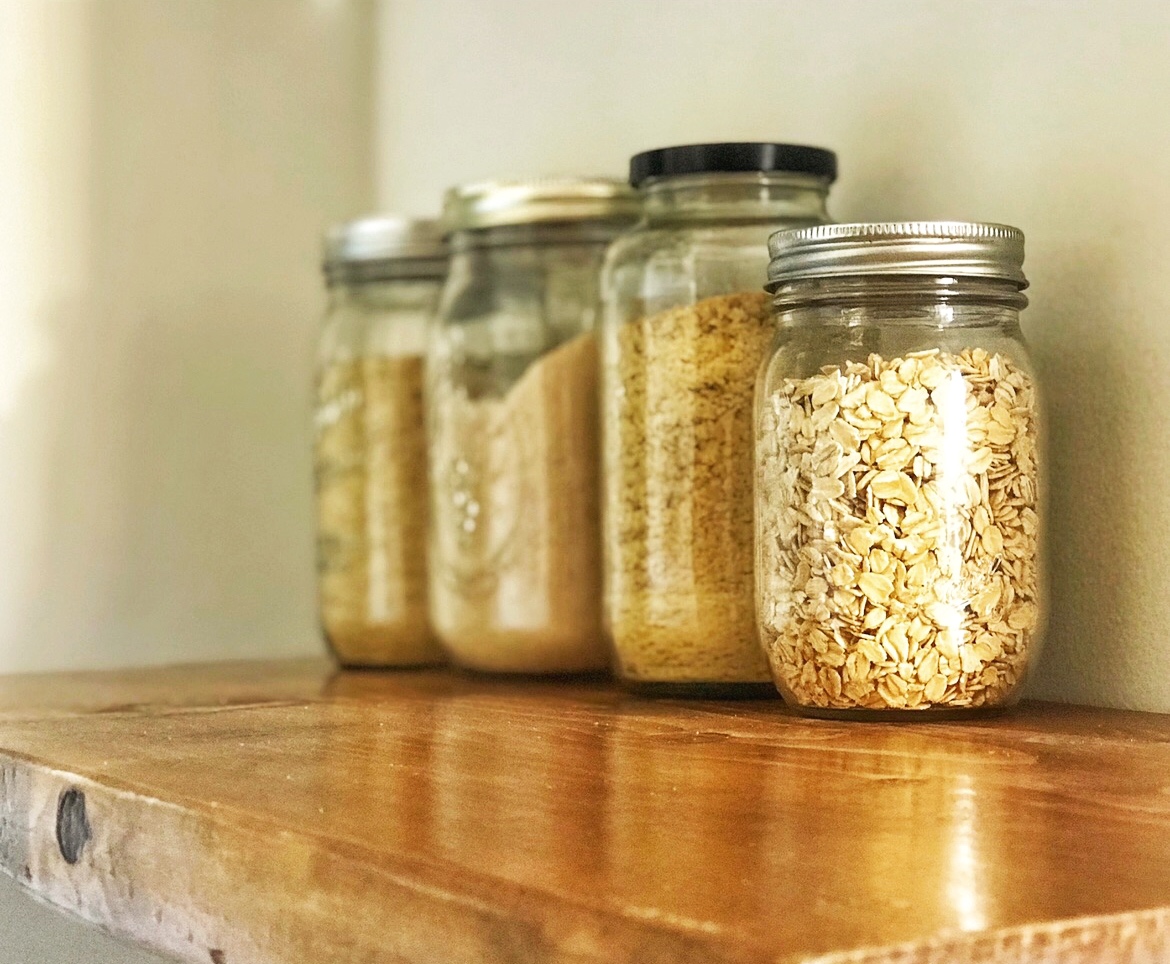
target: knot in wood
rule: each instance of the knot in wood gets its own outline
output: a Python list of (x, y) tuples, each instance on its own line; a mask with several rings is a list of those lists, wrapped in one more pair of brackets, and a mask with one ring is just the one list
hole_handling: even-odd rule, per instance
[(56, 827), (57, 840), (61, 854), (68, 864), (73, 865), (79, 861), (85, 846), (92, 834), (88, 820), (84, 793), (76, 789), (69, 789), (61, 793), (58, 804)]

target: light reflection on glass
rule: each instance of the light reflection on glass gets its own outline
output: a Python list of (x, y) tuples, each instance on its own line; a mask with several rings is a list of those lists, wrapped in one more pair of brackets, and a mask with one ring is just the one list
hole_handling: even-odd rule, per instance
[(962, 632), (966, 602), (961, 580), (964, 557), (964, 514), (957, 508), (969, 504), (965, 486), (969, 476), (967, 468), (971, 455), (967, 429), (967, 386), (960, 371), (952, 370), (930, 395), (939, 415), (940, 433), (936, 471), (936, 482), (944, 530), (941, 534), (936, 555), (940, 572), (948, 578), (939, 586), (949, 606), (937, 613), (942, 625), (942, 636), (950, 641), (951, 646), (958, 647), (965, 641)]
[(653, 721), (618, 719), (607, 734), (610, 793), (607, 801), (609, 842), (608, 887), (626, 911), (644, 919), (662, 921), (699, 933), (718, 934), (733, 920), (739, 928), (765, 927), (774, 908), (763, 901), (762, 895), (777, 892), (781, 881), (764, 880), (762, 859), (775, 846), (768, 830), (779, 821), (767, 806), (763, 785), (770, 768), (744, 765), (745, 758), (753, 756), (755, 747), (741, 747), (724, 733), (698, 731), (665, 723), (655, 733)]

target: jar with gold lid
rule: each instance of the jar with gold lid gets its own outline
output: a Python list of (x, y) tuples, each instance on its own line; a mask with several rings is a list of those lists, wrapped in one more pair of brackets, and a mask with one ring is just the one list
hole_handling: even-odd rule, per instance
[(430, 348), (429, 385), (432, 496), (431, 599), (437, 633), (453, 663), (482, 672), (565, 673), (605, 670), (609, 657), (601, 631), (596, 318), (600, 265), (607, 246), (636, 216), (638, 201), (625, 184), (601, 177), (472, 184), (450, 190), (443, 215), (450, 236), (452, 262)]

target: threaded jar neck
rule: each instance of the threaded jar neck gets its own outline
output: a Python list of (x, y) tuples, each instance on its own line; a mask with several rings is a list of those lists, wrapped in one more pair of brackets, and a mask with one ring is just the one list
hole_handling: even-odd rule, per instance
[(829, 220), (826, 205), (830, 182), (826, 177), (788, 172), (721, 172), (670, 176), (651, 179), (642, 185), (644, 220), (649, 223), (680, 221), (794, 222), (821, 223)]
[(551, 247), (589, 245), (607, 245), (629, 224), (615, 221), (581, 221), (575, 222), (504, 225), (483, 229), (455, 231), (449, 240), (453, 255), (457, 256), (479, 248), (500, 248), (537, 249)]
[[(823, 308), (840, 309), (841, 323), (847, 324), (849, 317), (862, 318), (867, 309), (886, 317), (896, 317), (902, 308), (916, 313), (925, 308), (953, 306), (1021, 310), (1027, 306), (1028, 300), (1016, 283), (995, 278), (959, 278), (942, 275), (859, 275), (795, 280), (781, 285), (773, 290), (773, 304), (782, 323), (800, 323), (801, 308)], [(831, 313), (817, 312), (818, 320), (835, 316)], [(945, 312), (931, 312), (932, 316), (945, 317)]]

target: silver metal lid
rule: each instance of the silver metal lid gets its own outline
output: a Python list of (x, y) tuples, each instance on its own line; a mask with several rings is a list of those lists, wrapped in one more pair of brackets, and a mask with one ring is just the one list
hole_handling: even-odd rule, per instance
[(413, 219), (391, 216), (372, 216), (354, 220), (331, 228), (325, 236), (324, 259), (326, 266), (344, 263), (446, 258), (448, 253), (439, 222), (433, 219)]
[(511, 182), (489, 181), (457, 186), (448, 191), (444, 199), (443, 222), (448, 231), (476, 230), (503, 226), (538, 223), (594, 221), (635, 221), (639, 215), (640, 205), (638, 196), (625, 182), (607, 178), (546, 178)]
[(915, 221), (899, 222), (834, 224), (779, 231), (769, 238), (770, 260), (767, 290), (772, 291), (789, 282), (807, 279), (881, 275), (931, 275), (998, 279), (1014, 283), (1021, 290), (1029, 285), (1022, 269), (1024, 257), (1024, 235), (1019, 229), (1001, 224), (952, 221)]

